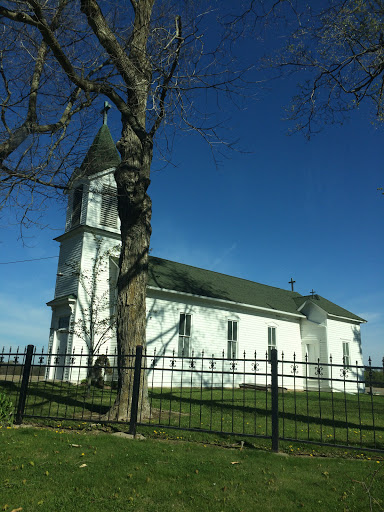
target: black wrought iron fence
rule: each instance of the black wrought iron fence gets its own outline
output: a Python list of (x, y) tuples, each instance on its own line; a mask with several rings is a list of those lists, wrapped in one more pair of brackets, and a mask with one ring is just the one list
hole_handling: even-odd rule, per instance
[[(32, 345), (24, 351), (1, 351), (0, 356), (0, 392), (7, 392), (15, 405), (15, 422), (19, 423), (27, 419), (47, 419), (79, 423), (128, 423), (130, 433), (135, 434), (138, 427), (149, 427), (156, 432), (173, 430), (210, 433), (219, 436), (236, 436), (269, 439), (273, 450), (278, 450), (280, 440), (294, 442), (378, 451), (384, 451), (384, 365), (375, 367), (370, 360), (367, 366), (347, 364), (345, 360), (336, 362), (331, 359), (327, 362), (300, 360), (293, 356), (291, 360), (273, 350), (269, 361), (267, 353), (261, 357), (256, 354), (229, 359), (222, 353), (220, 357), (193, 353), (181, 358), (174, 353), (148, 353), (138, 346), (135, 352), (120, 358), (114, 353), (98, 359), (85, 353), (58, 354), (37, 352)], [(123, 417), (114, 411), (113, 418), (110, 411), (117, 398), (119, 371), (131, 374), (127, 408), (120, 405), (128, 414)]]

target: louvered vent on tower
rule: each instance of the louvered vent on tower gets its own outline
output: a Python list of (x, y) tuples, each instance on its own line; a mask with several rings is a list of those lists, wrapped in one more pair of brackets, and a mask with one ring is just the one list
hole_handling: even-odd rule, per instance
[(81, 220), (82, 207), (83, 189), (83, 185), (81, 185), (74, 190), (73, 195), (72, 209), (71, 220), (71, 227), (73, 227), (79, 224)]
[(108, 186), (103, 186), (102, 195), (102, 199), (100, 217), (100, 224), (107, 227), (116, 229), (117, 227), (118, 210), (117, 201), (117, 192), (116, 188)]

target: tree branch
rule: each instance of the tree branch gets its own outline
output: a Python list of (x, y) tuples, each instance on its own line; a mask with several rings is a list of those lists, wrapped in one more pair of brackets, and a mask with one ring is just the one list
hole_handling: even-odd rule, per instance
[(167, 93), (169, 89), (169, 85), (172, 79), (178, 64), (180, 55), (181, 48), (183, 43), (181, 17), (176, 15), (175, 20), (175, 35), (167, 45), (166, 48), (168, 48), (175, 39), (176, 43), (175, 55), (169, 72), (164, 79), (161, 89), (160, 97), (159, 101), (160, 111), (149, 133), (153, 137), (158, 129), (165, 115), (166, 110), (165, 107), (165, 100)]

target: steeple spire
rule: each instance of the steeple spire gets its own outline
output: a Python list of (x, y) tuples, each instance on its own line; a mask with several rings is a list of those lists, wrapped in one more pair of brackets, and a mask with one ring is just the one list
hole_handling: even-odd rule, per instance
[(120, 162), (120, 157), (107, 125), (103, 124), (99, 130), (91, 146), (88, 151), (80, 168), (82, 176), (88, 176), (110, 168), (116, 168)]

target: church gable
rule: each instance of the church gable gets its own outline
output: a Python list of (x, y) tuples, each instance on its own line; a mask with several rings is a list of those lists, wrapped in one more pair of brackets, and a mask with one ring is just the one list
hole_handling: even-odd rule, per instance
[(310, 296), (298, 297), (294, 299), (299, 311), (303, 311), (305, 308), (309, 308), (311, 304), (323, 310), (325, 314), (331, 317), (350, 320), (360, 323), (366, 322), (364, 319), (326, 299), (316, 294), (317, 295)]

